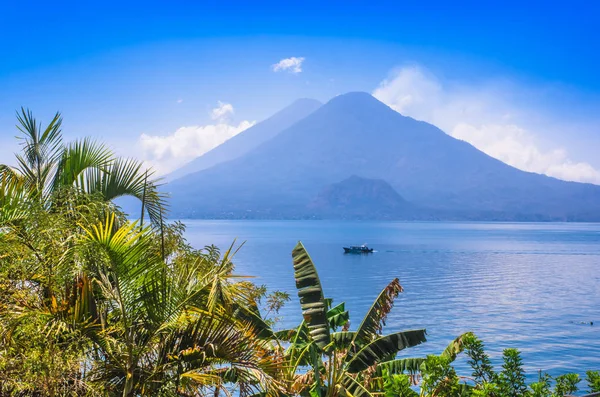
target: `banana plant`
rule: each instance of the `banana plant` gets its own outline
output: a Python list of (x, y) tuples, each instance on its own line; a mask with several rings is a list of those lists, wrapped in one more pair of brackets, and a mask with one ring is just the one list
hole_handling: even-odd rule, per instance
[[(287, 367), (289, 370), (287, 378), (289, 393), (312, 397), (363, 396), (372, 396), (375, 391), (370, 389), (371, 380), (379, 363), (389, 361), (395, 358), (398, 352), (426, 341), (424, 329), (399, 332), (387, 335), (381, 335), (387, 316), (392, 309), (394, 300), (402, 290), (398, 279), (394, 279), (379, 295), (356, 331), (350, 331), (348, 325), (348, 315), (343, 303), (332, 308), (331, 301), (326, 298), (315, 266), (303, 244), (299, 241), (292, 253), (296, 284), (304, 321), (297, 329), (280, 332), (278, 336), (290, 344), (286, 352)], [(342, 331), (336, 331), (341, 325)]]

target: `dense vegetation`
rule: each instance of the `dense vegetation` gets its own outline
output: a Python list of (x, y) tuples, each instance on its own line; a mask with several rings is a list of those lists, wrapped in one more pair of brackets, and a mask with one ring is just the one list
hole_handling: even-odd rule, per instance
[[(164, 222), (165, 202), (151, 176), (137, 161), (118, 159), (101, 144), (86, 139), (68, 144), (62, 142), (59, 114), (44, 128), (25, 110), (17, 116), (22, 136), (22, 153), (17, 156), (17, 168), (0, 165), (0, 395), (31, 396), (95, 395), (102, 396), (189, 396), (208, 395), (337, 397), (342, 396), (425, 396), (554, 397), (576, 392), (581, 382), (577, 374), (567, 374), (553, 379), (540, 373), (539, 381), (527, 385), (518, 351), (509, 349), (504, 352), (502, 370), (495, 371), (481, 341), (470, 333), (459, 336), (438, 356), (397, 358), (399, 352), (426, 341), (425, 329), (383, 334), (386, 319), (402, 287), (396, 278), (382, 290), (356, 330), (349, 330), (349, 314), (343, 302), (336, 305), (325, 294), (314, 263), (300, 242), (291, 254), (304, 321), (293, 329), (276, 331), (276, 314), (289, 297), (284, 292), (272, 292), (235, 273), (233, 261), (236, 249), (233, 243), (224, 253), (212, 245), (198, 250), (185, 242), (183, 224)], [(127, 195), (140, 199), (140, 221), (131, 222), (112, 200)], [(473, 373), (460, 377), (451, 364), (460, 353), (467, 356)], [(600, 373), (587, 372), (588, 390), (600, 392)], [(143, 223), (146, 212), (151, 221)]]

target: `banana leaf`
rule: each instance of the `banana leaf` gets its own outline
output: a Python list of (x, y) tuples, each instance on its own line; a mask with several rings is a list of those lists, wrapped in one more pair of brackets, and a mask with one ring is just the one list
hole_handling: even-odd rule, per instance
[(331, 348), (336, 348), (334, 349), (341, 350), (348, 349), (352, 344), (355, 336), (355, 332), (351, 331), (347, 331), (343, 332), (336, 332), (331, 334), (331, 338), (332, 342)]
[(330, 328), (334, 330), (347, 324), (349, 320), (349, 312), (345, 308), (345, 303), (343, 302), (332, 308), (327, 312), (327, 316), (329, 323)]
[(330, 342), (329, 323), (327, 317), (327, 305), (317, 271), (313, 262), (302, 243), (298, 242), (292, 253), (295, 278), (303, 316), (309, 330), (309, 334), (319, 348), (324, 349)]
[(473, 332), (468, 332), (461, 335), (452, 341), (445, 349), (442, 353), (441, 356), (449, 358), (452, 362), (456, 359), (457, 355), (464, 351), (465, 348), (464, 341), (465, 337), (473, 336)]
[(352, 397), (373, 397), (374, 395), (368, 390), (359, 382), (351, 376), (349, 374), (345, 374), (342, 380), (342, 386), (347, 396)]
[(418, 345), (426, 341), (426, 331), (424, 330), (415, 330), (400, 332), (384, 336), (368, 344), (355, 354), (351, 354), (347, 355), (346, 359), (348, 363), (348, 373), (357, 373), (369, 367), (406, 348)]
[(357, 331), (355, 340), (364, 344), (369, 342), (375, 339), (381, 331), (385, 323), (387, 316), (392, 309), (394, 300), (403, 290), (397, 278), (384, 288), (381, 292), (371, 307), (361, 323)]
[(383, 362), (378, 364), (376, 368), (376, 376), (382, 376), (384, 370), (387, 370), (390, 375), (401, 374), (405, 373), (413, 375), (421, 372), (421, 365), (425, 362), (426, 358), (415, 357), (417, 358), (406, 358), (394, 360)]

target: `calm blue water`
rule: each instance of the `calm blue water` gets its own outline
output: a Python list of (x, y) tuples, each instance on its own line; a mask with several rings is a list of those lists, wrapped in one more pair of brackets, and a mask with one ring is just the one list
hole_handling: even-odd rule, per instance
[[(404, 352), (405, 357), (441, 352), (448, 342), (463, 332), (473, 331), (483, 340), (496, 363), (503, 349), (513, 346), (521, 350), (528, 372), (532, 377), (541, 369), (553, 375), (571, 371), (582, 374), (589, 369), (600, 370), (600, 224), (434, 223), (299, 221), (196, 221), (187, 221), (187, 238), (196, 248), (212, 243), (224, 249), (236, 238), (247, 243), (236, 256), (237, 273), (256, 276), (254, 282), (291, 293), (292, 300), (282, 311), (281, 328), (299, 324), (301, 317), (294, 281), (290, 252), (298, 240), (302, 240), (316, 264), (327, 296), (338, 302), (345, 301), (350, 312), (353, 328), (357, 326), (377, 295), (394, 277), (398, 277), (405, 290), (398, 300), (388, 320), (386, 332), (423, 328), (428, 331), (428, 342)], [(343, 255), (342, 245), (367, 243), (378, 251), (368, 256)], [(594, 321), (594, 326), (578, 324)]]

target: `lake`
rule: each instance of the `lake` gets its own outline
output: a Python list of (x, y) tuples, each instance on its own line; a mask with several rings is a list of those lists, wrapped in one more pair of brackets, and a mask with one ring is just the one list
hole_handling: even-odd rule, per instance
[[(385, 333), (426, 327), (429, 342), (402, 352), (401, 356), (411, 357), (440, 352), (454, 338), (465, 331), (473, 331), (483, 340), (496, 365), (503, 348), (514, 347), (521, 351), (530, 379), (541, 369), (555, 376), (570, 371), (582, 374), (589, 369), (600, 370), (600, 224), (558, 223), (466, 223), (311, 221), (210, 221), (186, 220), (188, 241), (197, 248), (212, 243), (225, 250), (235, 238), (246, 243), (235, 258), (238, 274), (256, 276), (255, 283), (288, 292), (292, 299), (281, 312), (280, 329), (296, 325), (302, 320), (294, 282), (291, 251), (298, 240), (303, 242), (317, 266), (326, 296), (337, 302), (345, 301), (350, 312), (352, 328), (357, 326), (377, 295), (394, 277), (398, 277), (404, 289), (389, 317)], [(342, 246), (367, 243), (377, 251), (369, 255), (344, 255)], [(460, 370), (464, 368), (464, 358), (457, 363)]]

